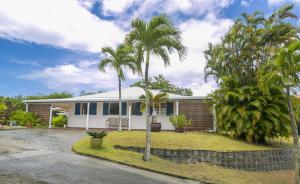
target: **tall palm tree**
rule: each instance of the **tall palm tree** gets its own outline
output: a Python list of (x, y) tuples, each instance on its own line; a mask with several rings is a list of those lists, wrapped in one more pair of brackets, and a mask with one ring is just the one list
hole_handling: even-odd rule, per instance
[(297, 126), (294, 114), (291, 97), (290, 90), (294, 87), (299, 86), (300, 82), (299, 74), (300, 72), (300, 41), (291, 44), (279, 50), (278, 54), (275, 59), (268, 62), (263, 65), (260, 70), (258, 74), (259, 82), (259, 86), (265, 93), (269, 94), (270, 85), (280, 86), (286, 89), (287, 101), (293, 134), (294, 151), (295, 157), (296, 182), (299, 183), (299, 168), (298, 161), (299, 143)]
[(158, 109), (160, 104), (163, 103), (167, 102), (168, 98), (168, 94), (164, 92), (163, 93), (159, 93), (155, 95), (151, 92), (152, 91), (147, 90), (145, 95), (142, 95), (138, 98), (144, 102), (141, 105), (141, 111), (143, 111), (143, 113), (146, 109), (146, 103), (145, 103), (148, 98), (149, 106), (150, 107), (152, 107), (153, 111), (151, 115), (152, 115), (152, 123), (157, 123), (157, 114), (156, 110)]
[(111, 47), (104, 47), (103, 46), (102, 51), (106, 56), (106, 58), (101, 61), (98, 66), (98, 69), (103, 72), (105, 72), (105, 68), (108, 67), (116, 71), (118, 78), (119, 99), (119, 125), (118, 130), (121, 131), (122, 129), (122, 121), (121, 117), (122, 113), (121, 90), (122, 81), (125, 80), (124, 69), (128, 69), (132, 71), (134, 73), (139, 70), (139, 69), (132, 51), (131, 47), (127, 45), (121, 44), (115, 50)]
[[(133, 20), (131, 24), (132, 28), (131, 32), (126, 35), (126, 42), (131, 45), (134, 49), (136, 53), (137, 57), (137, 61), (141, 64), (145, 61), (145, 69), (144, 74), (145, 86), (145, 90), (148, 90), (148, 73), (150, 61), (150, 56), (152, 55), (160, 57), (163, 61), (165, 66), (170, 65), (170, 61), (169, 54), (173, 53), (173, 51), (177, 51), (179, 55), (180, 60), (182, 60), (186, 54), (186, 47), (183, 46), (181, 36), (181, 32), (174, 26), (172, 22), (168, 17), (164, 15), (155, 16), (148, 22), (145, 21), (138, 18)], [(150, 158), (150, 152), (151, 136), (150, 138), (151, 129), (149, 107), (149, 100), (147, 97), (146, 102), (146, 127), (147, 125), (146, 142), (145, 151), (143, 159), (147, 162)]]

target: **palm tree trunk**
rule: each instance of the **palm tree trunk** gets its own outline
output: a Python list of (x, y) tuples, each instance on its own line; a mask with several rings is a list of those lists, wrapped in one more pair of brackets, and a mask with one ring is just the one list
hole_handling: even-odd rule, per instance
[(290, 88), (289, 86), (286, 88), (287, 92), (288, 104), (289, 114), (291, 121), (291, 125), (293, 133), (293, 137), (294, 151), (294, 157), (295, 175), (295, 183), (298, 184), (300, 183), (299, 176), (300, 172), (299, 171), (299, 162), (298, 164), (299, 156), (299, 145), (298, 132), (297, 125), (296, 123), (294, 114), (292, 104), (290, 97)]
[[(149, 98), (147, 94), (146, 97), (146, 131), (146, 142), (144, 154), (143, 160), (145, 161), (149, 161), (150, 159), (150, 154), (151, 136), (151, 124), (150, 120), (149, 103)], [(149, 67), (150, 51), (148, 50), (146, 54), (147, 54), (146, 57), (145, 75), (145, 90), (148, 90), (148, 73)]]
[(121, 117), (122, 113), (122, 109), (121, 94), (121, 80), (120, 76), (118, 77), (119, 83), (119, 126), (118, 131), (121, 131), (122, 129), (122, 118)]

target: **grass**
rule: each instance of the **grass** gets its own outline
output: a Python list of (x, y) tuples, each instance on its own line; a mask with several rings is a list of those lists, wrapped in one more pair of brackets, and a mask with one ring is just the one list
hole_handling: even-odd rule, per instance
[[(153, 148), (183, 149), (199, 149), (208, 150), (223, 151), (256, 150), (268, 150), (274, 148), (270, 145), (249, 144), (244, 141), (234, 140), (229, 138), (229, 137), (211, 133), (207, 133), (191, 132), (180, 134), (182, 133), (166, 132), (161, 132), (157, 133), (151, 133), (152, 142), (151, 144)], [(110, 132), (109, 135), (111, 135), (107, 138), (109, 142), (112, 142), (117, 145), (125, 146), (129, 146), (144, 147), (146, 134), (145, 131), (124, 131), (122, 132)], [(280, 147), (279, 143), (276, 147)]]
[[(114, 145), (118, 144), (120, 145), (143, 146), (145, 138), (145, 132), (131, 131), (133, 132), (110, 132), (108, 136), (104, 139), (103, 148), (101, 149), (91, 149), (89, 143), (88, 137), (85, 137), (77, 142), (73, 145), (73, 150), (78, 153), (116, 162), (157, 172), (201, 181), (211, 183), (239, 184), (256, 183), (272, 183), (276, 184), (289, 183), (293, 183), (293, 171), (264, 172), (264, 173), (225, 169), (221, 167), (207, 164), (177, 164), (170, 161), (164, 160), (156, 156), (152, 156), (150, 161), (146, 162), (142, 161), (142, 154), (129, 151), (114, 149)], [(229, 139), (227, 137), (202, 133), (195, 133), (177, 134), (169, 132), (162, 132), (158, 133), (152, 133), (152, 146), (158, 148), (166, 146), (173, 149), (182, 148), (190, 148), (218, 150), (219, 149), (226, 151), (227, 150), (239, 150), (243, 149), (247, 150), (266, 149), (271, 149), (267, 146), (255, 145), (250, 145), (241, 141), (237, 141)], [(223, 141), (220, 143), (217, 141)]]

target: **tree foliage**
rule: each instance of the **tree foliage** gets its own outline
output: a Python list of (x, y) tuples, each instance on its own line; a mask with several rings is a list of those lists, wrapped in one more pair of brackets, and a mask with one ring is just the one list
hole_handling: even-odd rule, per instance
[(273, 59), (282, 48), (298, 39), (297, 30), (288, 20), (296, 17), (291, 11), (294, 5), (286, 5), (279, 9), (269, 16), (265, 16), (262, 12), (256, 12), (251, 15), (243, 13), (242, 18), (237, 20), (226, 35), (222, 39), (222, 43), (213, 45), (209, 43), (209, 48), (205, 51), (205, 55), (208, 62), (205, 71), (205, 79), (212, 77), (217, 81), (219, 88), (212, 94), (213, 100), (216, 105), (217, 121), (218, 131), (227, 133), (233, 137), (245, 138), (248, 142), (264, 142), (267, 138), (271, 138), (279, 136), (289, 136), (288, 132), (290, 128), (290, 119), (288, 116), (288, 109), (286, 103), (286, 97), (283, 89), (277, 86), (267, 86), (268, 93), (264, 93), (258, 86), (258, 72), (260, 68)]
[[(159, 76), (154, 76), (152, 80), (152, 78), (149, 78), (148, 87), (148, 89), (155, 90), (159, 90), (162, 92), (174, 94), (186, 96), (192, 96), (193, 94), (192, 90), (188, 88), (178, 87), (173, 84), (168, 80), (161, 74), (157, 75)], [(145, 87), (145, 83), (143, 79), (139, 81), (138, 81), (131, 85), (132, 86), (140, 87), (143, 88)]]

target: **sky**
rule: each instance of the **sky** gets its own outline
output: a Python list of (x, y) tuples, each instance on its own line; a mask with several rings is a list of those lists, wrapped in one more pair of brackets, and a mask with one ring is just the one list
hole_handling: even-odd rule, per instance
[[(100, 52), (102, 47), (107, 46), (115, 47), (124, 41), (124, 37), (130, 30), (130, 21), (138, 17), (148, 21), (154, 15), (165, 14), (169, 16), (182, 33), (183, 43), (188, 49), (187, 56), (184, 61), (180, 62), (176, 54), (171, 54), (171, 66), (165, 68), (160, 58), (151, 57), (150, 76), (161, 74), (177, 86), (191, 88), (195, 95), (205, 96), (217, 87), (213, 80), (204, 82), (204, 69), (206, 62), (203, 52), (207, 49), (209, 43), (215, 44), (220, 42), (221, 38), (229, 29), (234, 22), (243, 12), (252, 13), (258, 9), (268, 15), (276, 9), (286, 3), (295, 3), (294, 13), (300, 17), (300, 0), (42, 0), (0, 0), (0, 96), (32, 95), (42, 93), (46, 94), (54, 92), (67, 91), (77, 95), (82, 91), (114, 90), (118, 88), (116, 71), (108, 70), (104, 73), (98, 71), (97, 66), (105, 56)], [(141, 76), (134, 75), (128, 70), (122, 86), (127, 87), (134, 82), (141, 79)], [(298, 20), (295, 24), (299, 24)]]

